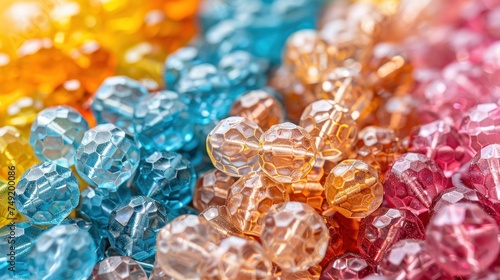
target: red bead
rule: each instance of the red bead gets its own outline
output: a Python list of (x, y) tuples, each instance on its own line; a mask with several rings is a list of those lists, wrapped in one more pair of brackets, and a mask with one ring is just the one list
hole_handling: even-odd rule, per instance
[(320, 280), (335, 280), (340, 279), (353, 280), (362, 279), (366, 276), (372, 274), (375, 270), (375, 266), (369, 259), (357, 254), (351, 253), (346, 253), (336, 258), (331, 260), (325, 268), (324, 268), (320, 277)]

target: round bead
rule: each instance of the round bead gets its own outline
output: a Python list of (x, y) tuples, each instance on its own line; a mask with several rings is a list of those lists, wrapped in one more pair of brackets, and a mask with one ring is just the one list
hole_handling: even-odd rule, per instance
[(263, 133), (262, 129), (253, 122), (242, 117), (229, 117), (219, 122), (215, 128), (208, 134), (207, 140), (207, 149), (209, 157), (216, 168), (232, 176), (240, 177), (251, 172), (259, 169), (258, 160), (259, 139)]
[(107, 232), (103, 230), (98, 229), (93, 223), (87, 221), (80, 218), (68, 218), (64, 220), (58, 225), (72, 225), (88, 232), (91, 236), (94, 242), (96, 250), (95, 251), (98, 261), (104, 258), (105, 249), (109, 246), (107, 236)]
[(236, 179), (217, 169), (212, 169), (201, 175), (196, 184), (194, 194), (193, 200), (193, 204), (197, 210), (202, 211), (206, 209), (211, 206), (220, 206), (226, 204), (227, 196), (228, 192), (231, 187), (236, 181)]
[(177, 153), (171, 152), (155, 152), (147, 158), (141, 160), (138, 170), (135, 175), (134, 180), (135, 189), (138, 194), (150, 197), (156, 200), (170, 210), (180, 209), (191, 201), (193, 194), (193, 189), (196, 182), (196, 174), (194, 169), (190, 162)]
[(227, 54), (222, 57), (218, 64), (219, 69), (229, 82), (230, 90), (231, 95), (226, 98), (234, 102), (235, 97), (239, 96), (245, 92), (263, 87), (266, 82), (266, 77), (265, 72), (267, 69), (267, 63), (264, 61), (254, 57), (249, 52), (239, 50), (241, 51), (235, 51)]
[(134, 133), (134, 128), (133, 124), (134, 116), (134, 108), (142, 98), (148, 95), (148, 91), (139, 82), (123, 76), (112, 77), (107, 78), (98, 89), (95, 94), (92, 103), (92, 111), (98, 123), (111, 123), (124, 130), (130, 133)]
[(294, 272), (302, 271), (320, 263), (324, 256), (329, 242), (329, 237), (328, 230), (322, 217), (311, 207), (305, 204), (297, 202), (287, 202), (272, 207), (264, 217), (264, 225), (260, 237), (265, 251), (271, 258), (283, 271)]
[(343, 230), (335, 217), (324, 217), (325, 223), (328, 229), (330, 238), (329, 244), (327, 248), (325, 256), (320, 263), (321, 267), (326, 267), (327, 264), (334, 258), (345, 253), (346, 247), (344, 243), (344, 239), (342, 236), (341, 231)]
[(500, 186), (498, 182), (500, 182), (500, 171), (498, 167), (500, 163), (500, 144), (491, 144), (481, 149), (473, 158), (470, 163), (469, 172), (470, 180), (474, 188), (480, 193), (486, 197), (495, 200), (500, 200)]
[(264, 173), (260, 172), (257, 173), (253, 172), (242, 177), (231, 186), (228, 193), (226, 205), (230, 215), (234, 226), (247, 234), (258, 236), (262, 229), (264, 216), (273, 205), (276, 204), (289, 201), (289, 196), (282, 184), (274, 181)]
[(140, 153), (138, 148), (132, 138), (122, 130), (112, 124), (101, 124), (89, 130), (85, 133), (80, 146), (78, 147), (76, 155), (76, 169), (78, 173), (87, 183), (100, 188), (110, 189), (112, 191), (116, 191), (119, 186), (130, 178), (135, 171), (139, 163), (140, 157)]
[(344, 160), (334, 168), (330, 172), (325, 183), (325, 193), (328, 204), (341, 214), (349, 218), (362, 218), (369, 215), (381, 205), (383, 198), (383, 187), (380, 182), (377, 170), (371, 166), (360, 160)]
[(322, 280), (350, 279), (355, 280), (362, 279), (366, 276), (372, 274), (375, 270), (375, 266), (369, 259), (354, 253), (346, 253), (331, 260), (328, 264), (323, 270), (319, 279)]
[(155, 254), (156, 248), (155, 240), (159, 231), (168, 221), (167, 213), (165, 207), (156, 201), (148, 197), (140, 196), (134, 196), (127, 200), (123, 203), (118, 205), (111, 213), (108, 226), (109, 238), (111, 246), (115, 248), (120, 254), (128, 256), (140, 261), (146, 259)]
[(58, 224), (76, 208), (78, 204), (80, 194), (77, 179), (73, 175), (70, 169), (51, 163), (45, 162), (34, 166), (27, 170), (21, 177), (15, 191), (16, 196), (15, 201), (16, 209), (27, 218), (30, 223), (41, 225), (53, 225)]
[(465, 276), (486, 269), (496, 258), (498, 254), (500, 246), (498, 239), (499, 229), (493, 219), (476, 205), (468, 203), (459, 203), (446, 206), (440, 209), (433, 218), (427, 228), (427, 242), (430, 254), (435, 258), (439, 266), (446, 270), (450, 275), (459, 276)]
[(204, 219), (208, 222), (213, 229), (222, 237), (237, 236), (245, 238), (252, 238), (244, 234), (241, 230), (234, 226), (231, 222), (231, 216), (228, 211), (226, 206), (213, 206), (208, 208), (199, 214), (199, 218)]
[(263, 171), (276, 181), (283, 183), (290, 183), (298, 181), (309, 173), (315, 163), (317, 151), (314, 140), (306, 130), (291, 123), (287, 122), (273, 126), (260, 137), (259, 146), (259, 164)]
[(276, 271), (274, 274), (275, 278), (272, 279), (274, 280), (318, 280), (320, 276), (321, 272), (321, 267), (320, 265), (316, 265), (304, 271), (295, 272), (281, 271)]
[(157, 252), (156, 261), (160, 266), (163, 271), (167, 271), (169, 275), (176, 279), (200, 279), (202, 275), (202, 270), (209, 260), (212, 251), (216, 248), (216, 244), (220, 241), (220, 237), (203, 218), (192, 215), (183, 215), (173, 220), (163, 228), (161, 230), (157, 239)]
[(467, 137), (467, 145), (473, 150), (477, 152), (486, 146), (491, 144), (500, 143), (500, 134), (498, 134), (498, 127), (500, 124), (500, 106), (493, 103), (487, 103), (485, 104), (480, 104), (470, 109), (464, 117), (463, 117), (460, 129)]
[(424, 155), (413, 153), (406, 153), (399, 157), (385, 175), (384, 184), (385, 198), (389, 203), (399, 209), (406, 209), (412, 211), (414, 215), (418, 215), (428, 211), (433, 198), (440, 192), (447, 188), (447, 181), (441, 169), (436, 162)]
[(176, 87), (179, 80), (182, 76), (187, 74), (187, 70), (193, 65), (199, 64), (201, 63), (200, 54), (199, 50), (195, 47), (191, 46), (185, 46), (173, 52), (169, 55), (165, 61), (165, 66), (164, 77), (165, 83), (168, 89), (172, 89)]
[(96, 250), (94, 242), (88, 232), (72, 225), (58, 225), (42, 233), (37, 239), (28, 258), (28, 267), (31, 274), (37, 279), (86, 279), (91, 275), (92, 269), (97, 261)]
[(8, 182), (9, 172), (10, 171), (12, 175), (12, 170), (8, 169), (12, 166), (15, 166), (16, 179), (29, 168), (38, 162), (29, 143), (25, 140), (17, 129), (11, 126), (0, 127), (0, 177), (3, 181)]
[(109, 257), (96, 264), (92, 272), (92, 279), (97, 280), (125, 280), (129, 279), (144, 280), (148, 280), (147, 274), (144, 270), (136, 261), (129, 257), (125, 256), (112, 256), (114, 257)]

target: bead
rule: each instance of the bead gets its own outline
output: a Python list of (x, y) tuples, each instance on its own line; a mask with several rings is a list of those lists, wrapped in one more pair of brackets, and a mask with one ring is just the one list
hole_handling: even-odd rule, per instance
[(0, 181), (0, 227), (7, 225), (11, 222), (21, 221), (21, 216), (17, 210), (13, 207), (15, 202), (12, 193), (15, 189), (15, 185), (14, 181), (10, 181), (10, 186), (6, 183)]
[(281, 273), (280, 277), (275, 279), (276, 280), (319, 280), (319, 279), (321, 272), (321, 266), (317, 265), (316, 265), (304, 271), (294, 272), (289, 272), (285, 271), (281, 272)]
[(230, 117), (221, 121), (209, 134), (206, 141), (208, 154), (215, 167), (231, 176), (240, 177), (251, 172), (259, 169), (258, 160), (259, 139), (263, 133), (262, 129), (253, 122), (241, 117)]
[(466, 134), (467, 145), (474, 151), (478, 152), (487, 145), (498, 143), (500, 142), (499, 134), (497, 133), (500, 120), (500, 109), (499, 105), (492, 103), (488, 103), (486, 104), (480, 104), (468, 111), (463, 118), (460, 128), (461, 132)]
[(27, 261), (30, 273), (37, 279), (86, 279), (91, 275), (92, 269), (97, 261), (97, 257), (95, 253), (95, 244), (88, 232), (72, 225), (59, 225), (45, 231), (37, 238), (36, 243), (33, 247)]
[(78, 79), (69, 79), (64, 81), (60, 84), (51, 92), (50, 97), (44, 98), (44, 103), (49, 106), (69, 105), (76, 108), (80, 107), (86, 100), (90, 95)]
[(153, 154), (141, 160), (138, 170), (135, 175), (134, 180), (135, 189), (138, 194), (150, 197), (156, 200), (167, 208), (173, 210), (181, 208), (186, 205), (191, 201), (193, 194), (193, 189), (196, 182), (196, 173), (190, 162), (177, 153), (171, 152), (154, 152)]
[(339, 213), (335, 213), (333, 217), (339, 224), (341, 229), (340, 233), (342, 237), (344, 242), (344, 246), (346, 251), (356, 253), (360, 253), (359, 247), (357, 245), (357, 241), (361, 224), (362, 219), (356, 218), (347, 218)]
[(327, 204), (324, 192), (324, 188), (322, 184), (318, 181), (310, 181), (306, 179), (301, 179), (300, 181), (286, 185), (287, 192), (288, 192), (290, 197), (290, 201), (301, 202), (307, 204), (312, 207), (319, 212), (322, 212), (323, 207), (327, 207)]
[(196, 215), (201, 214), (197, 210), (190, 206), (184, 206), (178, 209), (169, 209), (168, 218), (168, 220), (172, 220), (182, 215), (189, 214), (194, 215)]
[(148, 280), (147, 274), (144, 270), (136, 261), (129, 257), (125, 256), (112, 256), (114, 257), (109, 257), (101, 261), (94, 266), (92, 273), (92, 279), (97, 280), (122, 280), (131, 279), (144, 280)]
[(222, 206), (212, 206), (208, 208), (199, 214), (199, 218), (206, 220), (215, 231), (222, 237), (237, 236), (245, 238), (252, 238), (244, 234), (241, 230), (234, 226), (231, 222), (232, 218), (230, 214), (225, 205)]
[(500, 144), (492, 144), (480, 149), (470, 162), (469, 172), (470, 180), (474, 188), (480, 193), (489, 199), (500, 200), (500, 190), (498, 184), (500, 180), (500, 171), (497, 167), (500, 160)]
[(328, 204), (341, 214), (349, 218), (363, 218), (367, 216), (377, 209), (381, 205), (383, 198), (383, 187), (379, 180), (378, 172), (371, 166), (360, 160), (345, 160), (333, 168), (327, 178), (325, 185), (325, 193)]
[(390, 208), (381, 207), (369, 216), (362, 220), (359, 232), (358, 241), (358, 246), (362, 254), (377, 262), (381, 260), (385, 252), (401, 239), (424, 239), (425, 235), (425, 229), (420, 219), (407, 210), (401, 210)]
[(161, 269), (157, 262), (155, 262), (153, 271), (151, 273), (149, 280), (176, 280), (170, 276)]
[(202, 269), (207, 263), (211, 252), (216, 248), (216, 244), (220, 241), (220, 237), (205, 220), (193, 215), (184, 215), (175, 219), (161, 229), (157, 239), (157, 253), (156, 260), (162, 270), (168, 272), (169, 275), (176, 279), (200, 279), (202, 275)]
[(110, 215), (108, 227), (110, 244), (121, 254), (132, 257), (136, 260), (142, 261), (155, 254), (156, 248), (155, 240), (159, 231), (168, 221), (167, 213), (165, 207), (161, 204), (153, 199), (143, 196), (135, 196), (116, 206)]
[(34, 166), (27, 170), (21, 177), (15, 191), (16, 196), (15, 201), (16, 209), (31, 223), (39, 225), (53, 225), (58, 224), (74, 210), (78, 205), (80, 193), (77, 180), (73, 175), (70, 169), (51, 163), (45, 162)]
[(420, 117), (417, 113), (416, 106), (417, 101), (415, 97), (408, 95), (402, 95), (400, 96), (392, 96), (382, 101), (375, 113), (378, 126), (385, 127), (394, 131), (401, 139), (409, 135), (413, 127), (421, 124)]
[(272, 263), (265, 253), (262, 247), (257, 241), (245, 239), (235, 236), (231, 236), (222, 240), (218, 247), (211, 254), (211, 258), (208, 263), (204, 268), (204, 272), (203, 279), (225, 279), (229, 280), (248, 279), (270, 279), (271, 273)]
[(182, 76), (187, 74), (188, 69), (194, 65), (203, 63), (200, 57), (200, 51), (196, 47), (190, 46), (185, 46), (177, 50), (169, 55), (165, 61), (165, 67), (164, 78), (166, 86), (170, 90), (176, 88), (177, 84)]
[(433, 198), (440, 192), (447, 188), (447, 181), (442, 171), (435, 161), (423, 155), (414, 153), (406, 153), (396, 159), (393, 165), (386, 173), (383, 185), (384, 185), (385, 197), (389, 203), (399, 209), (411, 210), (413, 214), (418, 215), (427, 212), (431, 204)]
[(26, 96), (23, 96), (9, 104), (6, 104), (5, 112), (5, 116), (3, 116), (3, 122), (5, 125), (12, 126), (16, 127), (23, 135), (29, 135), (30, 128), (38, 113), (44, 109), (45, 105), (41, 99), (37, 96), (30, 97)]
[(81, 114), (72, 108), (67, 106), (59, 106), (45, 109), (38, 114), (31, 128), (31, 132), (29, 141), (37, 157), (43, 161), (49, 161), (65, 167), (69, 167), (75, 163), (75, 156), (77, 147), (79, 146), (84, 134), (89, 128), (88, 124)]
[(243, 27), (240, 21), (232, 19), (228, 19), (222, 21), (207, 29), (204, 37), (198, 43), (198, 48), (202, 50), (207, 59), (211, 61), (215, 61), (219, 59), (223, 59), (226, 55), (236, 52), (243, 51), (248, 51), (253, 43), (251, 40), (250, 35)]
[(228, 192), (226, 205), (231, 218), (231, 221), (234, 226), (246, 234), (258, 236), (261, 232), (264, 221), (264, 216), (273, 205), (276, 204), (289, 201), (289, 196), (284, 187), (281, 183), (274, 181), (264, 173), (260, 172), (252, 172), (242, 177), (232, 185)]
[(328, 264), (323, 270), (321, 274), (320, 280), (350, 279), (355, 280), (362, 279), (375, 271), (375, 266), (369, 259), (354, 253), (346, 253), (331, 260)]
[(440, 209), (433, 218), (427, 228), (427, 241), (429, 252), (435, 259), (440, 267), (445, 270), (451, 275), (464, 276), (484, 270), (496, 259), (500, 246), (497, 239), (499, 232), (498, 227), (492, 218), (477, 206), (473, 204), (465, 203), (459, 203), (446, 206)]
[(29, 143), (25, 140), (17, 129), (11, 126), (0, 127), (0, 178), (7, 183), (8, 180), (10, 168), (8, 167), (15, 166), (15, 172), (17, 175), (14, 181), (18, 180), (20, 174), (22, 174), (29, 168), (38, 162)]
[(315, 162), (315, 158), (317, 154), (317, 150), (312, 137), (305, 129), (292, 123), (287, 122), (273, 126), (260, 137), (259, 146), (259, 165), (265, 173), (275, 180), (282, 183), (289, 183), (296, 182), (308, 174), (312, 168)]
[(142, 98), (148, 95), (148, 91), (140, 84), (136, 81), (123, 76), (114, 76), (106, 79), (95, 93), (92, 103), (92, 111), (96, 119), (99, 124), (107, 123), (111, 123), (129, 133), (134, 133), (134, 128), (133, 124), (134, 116), (134, 108)]
[(264, 74), (267, 69), (267, 63), (254, 57), (249, 53), (245, 51), (236, 51), (227, 54), (222, 57), (218, 64), (219, 69), (229, 82), (229, 87), (231, 94), (229, 98), (232, 102), (237, 97), (246, 92), (251, 90), (255, 90), (263, 87), (266, 82), (266, 78)]
[(329, 239), (328, 230), (322, 217), (311, 207), (305, 204), (296, 202), (287, 202), (272, 207), (265, 216), (263, 227), (260, 237), (265, 251), (271, 258), (283, 271), (294, 272), (302, 271), (319, 263), (324, 258)]
[(201, 175), (196, 184), (194, 194), (193, 200), (193, 204), (197, 210), (202, 211), (212, 206), (218, 206), (225, 205), (227, 197), (228, 192), (231, 187), (236, 181), (236, 179), (217, 169), (213, 169), (208, 171)]
[(430, 250), (428, 246), (426, 246), (424, 241), (412, 239), (403, 239), (394, 244), (385, 254), (378, 267), (379, 273), (391, 279), (452, 279), (449, 275), (438, 267)]
[(107, 232), (99, 229), (93, 224), (87, 221), (80, 218), (68, 218), (64, 220), (58, 225), (72, 225), (88, 232), (92, 238), (94, 242), (96, 248), (95, 253), (97, 257), (97, 260), (102, 260), (104, 257), (105, 250), (108, 245)]
[(340, 224), (338, 222), (334, 217), (324, 217), (325, 224), (328, 228), (330, 239), (326, 252), (325, 256), (319, 265), (324, 268), (332, 259), (345, 253), (346, 250), (344, 242), (344, 238), (342, 237)]
[[(141, 261), (138, 260), (134, 260), (142, 267), (147, 274), (153, 273), (152, 272), (154, 268), (155, 259), (155, 255), (153, 255)], [(110, 257), (123, 256), (123, 255), (119, 253), (116, 249), (112, 247), (108, 247), (108, 248), (105, 253), (105, 255), (108, 259)]]
[(161, 91), (142, 98), (135, 108), (134, 115), (134, 121), (135, 139), (140, 144), (142, 149), (149, 151), (157, 150), (160, 151), (177, 151), (194, 138), (194, 126), (190, 118), (188, 110), (188, 100), (171, 91)]
[(80, 146), (78, 147), (76, 155), (76, 168), (80, 176), (90, 185), (115, 191), (119, 186), (130, 178), (135, 171), (139, 163), (140, 157), (139, 150), (129, 135), (119, 128), (112, 124), (101, 124), (89, 130), (85, 133)]

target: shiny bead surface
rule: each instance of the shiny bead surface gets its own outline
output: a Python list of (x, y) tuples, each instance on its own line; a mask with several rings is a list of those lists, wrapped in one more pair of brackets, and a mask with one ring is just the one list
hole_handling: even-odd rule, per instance
[(229, 82), (229, 89), (231, 93), (227, 99), (233, 101), (238, 96), (250, 90), (255, 90), (264, 86), (266, 81), (266, 77), (264, 74), (267, 69), (267, 63), (256, 58), (246, 51), (238, 50), (227, 54), (222, 57), (218, 64), (219, 69)]
[(472, 149), (477, 152), (489, 144), (500, 143), (500, 137), (498, 133), (498, 126), (500, 126), (500, 106), (493, 103), (487, 103), (485, 104), (480, 104), (474, 107), (467, 112), (462, 120), (460, 128), (462, 132), (466, 133), (468, 146)]
[(241, 230), (234, 226), (231, 222), (232, 218), (226, 206), (212, 206), (208, 208), (199, 214), (199, 218), (206, 220), (215, 231), (222, 237), (237, 236), (247, 238), (251, 238), (244, 234)]
[(107, 236), (107, 232), (99, 229), (92, 223), (83, 219), (79, 218), (68, 218), (64, 220), (58, 225), (72, 225), (86, 231), (90, 234), (95, 245), (95, 252), (98, 260), (102, 260), (104, 257), (106, 247), (109, 246)]
[(500, 200), (500, 171), (497, 167), (500, 162), (500, 144), (491, 144), (481, 149), (473, 158), (470, 163), (469, 171), (470, 181), (476, 190), (486, 197), (495, 200)]
[(93, 279), (98, 280), (124, 280), (128, 279), (147, 280), (148, 278), (146, 273), (142, 267), (133, 259), (129, 257), (125, 256), (112, 256), (114, 257), (109, 257), (97, 263), (93, 269), (92, 274)]
[(197, 210), (202, 211), (206, 209), (211, 206), (220, 206), (226, 204), (227, 196), (228, 192), (232, 185), (236, 182), (236, 178), (232, 177), (221, 171), (216, 169), (212, 169), (201, 175), (196, 184), (194, 194), (193, 200), (193, 204)]
[(327, 226), (330, 237), (330, 240), (326, 252), (325, 256), (320, 263), (321, 267), (325, 267), (332, 259), (345, 253), (346, 247), (344, 243), (344, 239), (342, 236), (341, 231), (343, 230), (340, 225), (336, 218), (337, 217), (324, 217), (326, 227)]
[(23, 135), (28, 135), (33, 122), (36, 118), (37, 114), (45, 108), (45, 105), (41, 99), (37, 96), (30, 97), (26, 96), (21, 97), (9, 104), (5, 104), (6, 108), (4, 109), (6, 110), (3, 121), (4, 125), (13, 126), (20, 130)]
[(38, 162), (29, 143), (25, 140), (17, 129), (11, 126), (0, 127), (0, 178), (7, 182), (8, 180), (10, 166), (15, 166), (16, 170), (16, 174), (22, 174), (29, 168)]
[(348, 279), (355, 280), (362, 279), (375, 271), (375, 266), (369, 259), (357, 254), (351, 253), (346, 253), (331, 260), (328, 264), (323, 270), (321, 274), (320, 280), (325, 280)]

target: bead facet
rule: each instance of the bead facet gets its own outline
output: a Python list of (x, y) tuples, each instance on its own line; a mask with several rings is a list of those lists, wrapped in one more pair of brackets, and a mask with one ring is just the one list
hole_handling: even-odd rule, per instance
[(148, 279), (147, 275), (143, 268), (133, 259), (129, 257), (125, 256), (113, 256), (105, 259), (96, 264), (92, 272), (92, 276), (94, 280), (124, 280), (129, 279), (144, 280)]
[(500, 200), (500, 170), (497, 168), (500, 162), (500, 144), (492, 144), (480, 149), (470, 162), (469, 172), (470, 180), (475, 189), (483, 195), (488, 198), (496, 200)]
[(354, 253), (346, 253), (331, 260), (328, 264), (323, 270), (320, 279), (321, 280), (351, 279), (354, 280), (364, 279), (364, 277), (374, 272), (375, 270), (375, 266), (369, 259)]
[(226, 204), (227, 196), (228, 192), (231, 187), (236, 181), (236, 179), (217, 169), (212, 169), (201, 175), (196, 184), (194, 194), (193, 200), (193, 204), (197, 210), (202, 211), (206, 209), (211, 206), (220, 206)]

